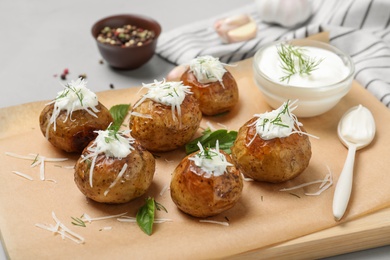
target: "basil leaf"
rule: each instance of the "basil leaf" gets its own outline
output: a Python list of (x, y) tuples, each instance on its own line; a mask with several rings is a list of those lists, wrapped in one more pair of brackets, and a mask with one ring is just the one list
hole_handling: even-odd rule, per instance
[(217, 140), (219, 141), (219, 148), (229, 154), (231, 153), (230, 148), (233, 144), (237, 137), (237, 131), (228, 131), (224, 129), (217, 130), (213, 132), (208, 128), (202, 133), (203, 135), (186, 144), (185, 149), (187, 154), (189, 154), (195, 152), (199, 150), (199, 148), (197, 145), (199, 141), (203, 147), (206, 147), (215, 148)]
[(130, 108), (130, 104), (120, 104), (112, 107), (111, 107), (109, 111), (112, 116), (114, 121), (113, 122), (109, 128), (109, 130), (111, 130), (118, 131), (120, 128), (124, 120), (125, 119)]
[(138, 225), (146, 234), (150, 236), (152, 233), (155, 216), (155, 210), (163, 210), (166, 212), (168, 212), (165, 207), (161, 204), (154, 200), (155, 199), (150, 197), (146, 199), (146, 203), (139, 209), (136, 216), (136, 220)]
[(136, 220), (138, 225), (141, 229), (143, 231), (148, 235), (150, 236), (152, 233), (155, 211), (155, 202), (153, 198), (148, 198), (145, 203), (138, 211), (136, 216)]
[(203, 131), (202, 136), (201, 136), (186, 144), (185, 149), (187, 154), (189, 154), (198, 150), (199, 150), (197, 143), (200, 142), (203, 146), (203, 144), (209, 137), (212, 132), (208, 127), (207, 129)]

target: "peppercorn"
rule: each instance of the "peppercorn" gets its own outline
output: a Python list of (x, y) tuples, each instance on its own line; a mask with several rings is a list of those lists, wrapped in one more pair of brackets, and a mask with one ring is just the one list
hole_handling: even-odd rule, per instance
[(141, 46), (149, 42), (154, 39), (155, 35), (154, 31), (143, 29), (145, 28), (140, 28), (136, 26), (128, 24), (118, 28), (113, 28), (107, 27), (103, 28), (97, 38), (99, 42), (116, 46), (127, 47), (137, 46)]
[(82, 74), (81, 75), (80, 73), (79, 78), (84, 79), (88, 78), (86, 77), (88, 76), (84, 73)]

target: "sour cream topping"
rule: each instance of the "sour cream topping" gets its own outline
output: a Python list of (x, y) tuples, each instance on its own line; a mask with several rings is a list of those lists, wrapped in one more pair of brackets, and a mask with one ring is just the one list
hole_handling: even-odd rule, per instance
[(359, 105), (356, 109), (345, 115), (342, 122), (341, 127), (341, 134), (350, 142), (358, 144), (364, 142), (371, 139), (374, 135), (375, 129), (375, 124), (374, 119), (370, 111), (366, 107)]
[(229, 163), (226, 159), (225, 155), (220, 152), (219, 147), (219, 141), (217, 140), (215, 149), (211, 148), (205, 150), (202, 145), (198, 141), (199, 152), (193, 156), (188, 159), (192, 161), (204, 172), (204, 177), (209, 178), (213, 176), (219, 176), (225, 173), (228, 166), (233, 166), (233, 164)]
[(90, 168), (90, 174), (89, 176), (90, 186), (93, 187), (93, 182), (92, 184), (93, 176), (93, 171), (98, 154), (104, 153), (106, 157), (123, 158), (130, 154), (133, 149), (135, 148), (131, 145), (135, 142), (134, 138), (126, 136), (130, 133), (130, 130), (125, 131), (103, 130), (95, 131), (98, 135), (91, 145), (87, 148), (89, 152), (87, 156), (82, 155), (83, 160), (91, 159), (92, 157), (92, 162)]
[(54, 124), (54, 132), (56, 129), (56, 120), (62, 110), (68, 111), (64, 122), (70, 117), (74, 111), (79, 110), (84, 110), (93, 116), (97, 118), (96, 113), (100, 111), (96, 107), (98, 104), (98, 99), (95, 93), (94, 93), (86, 87), (87, 82), (84, 79), (80, 78), (75, 81), (70, 82), (64, 86), (64, 90), (58, 93), (54, 101), (50, 102), (49, 104), (54, 103), (54, 109), (48, 125)]
[(121, 131), (117, 132), (113, 130), (99, 130), (94, 132), (98, 134), (92, 145), (88, 147), (88, 151), (92, 153), (88, 156), (90, 157), (103, 153), (108, 157), (123, 158), (130, 154), (132, 149), (133, 150), (135, 149), (131, 146), (134, 142), (134, 138), (125, 136), (127, 134), (131, 131), (130, 130), (126, 131)]
[[(298, 121), (295, 115), (291, 113), (296, 107), (292, 107), (297, 101), (291, 103), (290, 105), (288, 101), (281, 106), (277, 109), (261, 114), (256, 114), (253, 116), (258, 118), (254, 123), (256, 128), (256, 132), (262, 139), (267, 140), (286, 137), (294, 133), (301, 133), (299, 127), (303, 125)], [(256, 136), (255, 135), (249, 144), (253, 141)]]
[(217, 58), (207, 55), (203, 56), (200, 56), (190, 61), (190, 71), (192, 71), (199, 82), (203, 84), (203, 83), (218, 82), (216, 81), (222, 82), (223, 75), (225, 74), (226, 70), (224, 67), (224, 64), (221, 63), (218, 58)]
[(150, 99), (156, 102), (160, 103), (164, 105), (171, 106), (172, 110), (172, 116), (175, 121), (177, 120), (175, 113), (176, 110), (180, 118), (181, 116), (181, 105), (185, 98), (186, 94), (192, 94), (189, 86), (185, 86), (182, 82), (173, 82), (159, 81), (155, 80), (154, 83), (147, 84), (143, 84), (143, 88), (148, 88), (148, 92), (132, 107), (135, 108), (147, 99)]
[[(280, 80), (286, 76), (286, 71), (282, 69), (283, 65), (278, 52), (278, 46), (270, 46), (264, 50), (264, 51), (258, 65), (261, 71), (271, 79), (276, 82), (279, 82), (290, 85), (295, 86), (311, 88), (324, 86), (337, 83), (349, 76), (350, 70), (343, 62), (341, 58), (334, 53), (330, 51), (316, 47), (306, 46), (299, 48), (305, 57), (314, 61), (320, 61), (315, 69), (308, 74), (295, 73), (289, 78), (288, 82)], [(299, 66), (297, 59), (294, 66)]]

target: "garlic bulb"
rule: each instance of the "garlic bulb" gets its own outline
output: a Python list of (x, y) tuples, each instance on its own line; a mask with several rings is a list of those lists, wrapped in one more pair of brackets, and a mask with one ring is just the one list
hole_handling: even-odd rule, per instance
[(310, 0), (255, 0), (256, 6), (261, 19), (265, 22), (271, 23), (275, 23), (285, 27), (293, 27), (297, 25), (302, 23), (308, 19), (312, 13), (312, 8)]
[(249, 40), (256, 37), (257, 29), (257, 24), (249, 15), (241, 14), (232, 16), (222, 19), (215, 21), (214, 28), (224, 43), (230, 43), (244, 41)]

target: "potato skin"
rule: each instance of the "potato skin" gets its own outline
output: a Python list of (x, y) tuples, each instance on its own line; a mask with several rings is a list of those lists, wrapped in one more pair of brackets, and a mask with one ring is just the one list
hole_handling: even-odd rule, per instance
[(224, 75), (222, 79), (223, 85), (218, 81), (204, 84), (198, 82), (193, 72), (192, 73), (189, 69), (182, 75), (181, 80), (184, 85), (190, 86), (194, 96), (198, 100), (200, 108), (203, 114), (208, 116), (215, 115), (225, 112), (229, 111), (238, 103), (239, 97), (239, 93), (236, 81), (235, 80), (231, 73), (227, 71)]
[[(243, 179), (238, 169), (234, 166), (227, 167), (227, 171), (223, 175), (207, 178), (200, 174), (201, 169), (194, 164), (194, 162), (188, 159), (196, 154), (196, 152), (185, 157), (179, 164), (174, 171), (171, 181), (170, 187), (171, 197), (173, 201), (181, 211), (195, 217), (207, 217), (216, 215), (233, 207), (237, 202), (241, 195), (243, 187)], [(233, 162), (229, 155), (224, 153), (227, 157), (227, 161), (233, 163)]]
[[(100, 111), (95, 114), (99, 117), (98, 118), (94, 117), (84, 110), (77, 110), (72, 113), (71, 118), (70, 117), (64, 122), (67, 113), (65, 110), (61, 111), (56, 121), (56, 131), (54, 131), (54, 125), (50, 124), (48, 131), (48, 141), (54, 146), (67, 152), (72, 152), (81, 153), (83, 150), (97, 135), (94, 131), (99, 130), (105, 130), (113, 120), (112, 116), (107, 108), (99, 102), (96, 108)], [(45, 106), (40, 115), (39, 119), (41, 132), (46, 136), (47, 127), (53, 114), (54, 104), (50, 104)]]
[(161, 152), (172, 151), (184, 145), (191, 140), (199, 127), (202, 118), (202, 114), (195, 98), (191, 95), (186, 95), (186, 96), (181, 105), (181, 119), (179, 119), (177, 112), (175, 111), (176, 118), (180, 120), (173, 121), (173, 120), (171, 107), (162, 104), (149, 99), (148, 99), (132, 110), (135, 112), (152, 116), (152, 118), (148, 118), (131, 115), (129, 128), (132, 130), (131, 135), (136, 139), (140, 141), (141, 145), (150, 151)]
[[(80, 157), (76, 164), (74, 176), (74, 180), (81, 192), (87, 197), (98, 202), (114, 204), (125, 203), (143, 195), (148, 189), (152, 182), (155, 170), (155, 160), (152, 154), (146, 150), (137, 142), (132, 145), (135, 149), (126, 157), (122, 159), (107, 157), (103, 154), (98, 155), (94, 169), (93, 176), (93, 187), (90, 186), (89, 179), (91, 160), (84, 160)], [(105, 196), (104, 193), (114, 181), (125, 163), (128, 165), (126, 171), (118, 181)], [(89, 153), (86, 146), (83, 152), (84, 156)]]
[[(258, 118), (252, 118), (239, 129), (236, 141), (231, 148), (232, 153), (232, 157), (236, 165), (244, 175), (257, 181), (261, 181), (275, 183), (283, 182), (294, 178), (303, 172), (309, 164), (311, 156), (311, 146), (310, 141), (307, 135), (293, 134), (284, 138), (276, 138), (269, 140), (264, 140), (256, 134), (255, 125), (249, 126)], [(255, 134), (257, 135), (249, 147), (247, 145)], [(303, 132), (304, 130), (301, 126)]]

